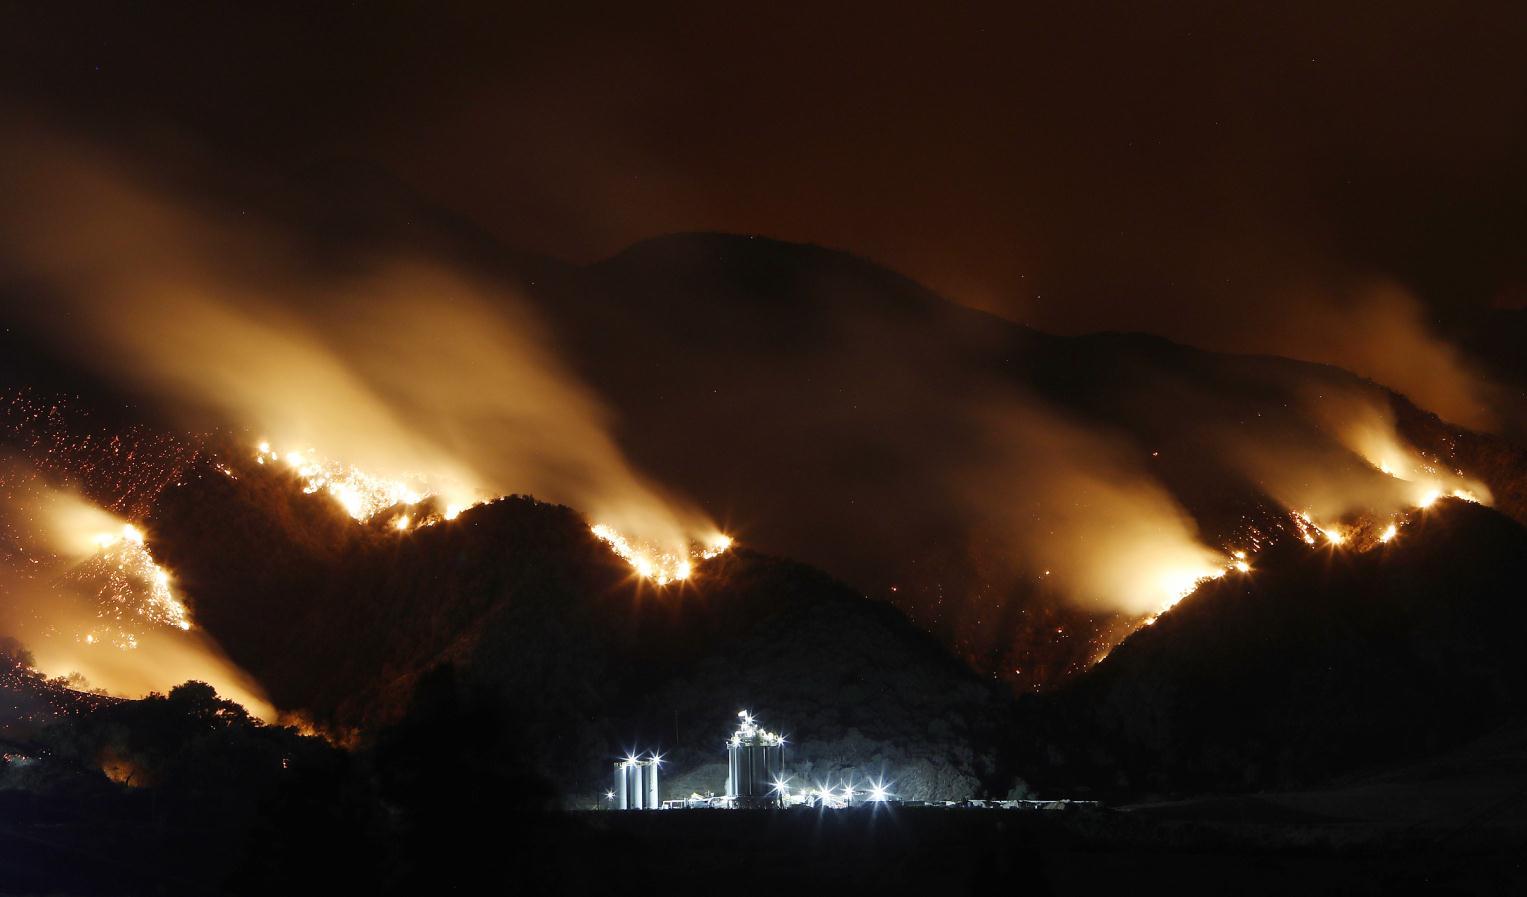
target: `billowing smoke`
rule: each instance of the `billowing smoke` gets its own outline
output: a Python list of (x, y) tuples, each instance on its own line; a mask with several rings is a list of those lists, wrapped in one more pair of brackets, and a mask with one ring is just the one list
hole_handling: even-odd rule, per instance
[(77, 359), (183, 410), (193, 409), (195, 422), (235, 426), (263, 440), (279, 455), (294, 453), (356, 468), (456, 507), (516, 491), (572, 505), (633, 539), (682, 556), (691, 543), (711, 540), (714, 527), (632, 469), (609, 434), (604, 408), (558, 362), (546, 332), (514, 297), (426, 257), (348, 258), (337, 264), (310, 264), (299, 245), (233, 216), (212, 213), (148, 187), (120, 164), (54, 139), (9, 150), (0, 179), (10, 200), (0, 224), (8, 264), (34, 292), (31, 322)]
[(1296, 429), (1262, 428), (1249, 435), (1222, 430), (1219, 438), (1226, 455), (1269, 497), (1292, 511), (1330, 522), (1354, 518), (1386, 518), (1410, 509), (1427, 507), (1444, 494), (1488, 504), (1492, 496), (1487, 486), (1460, 470), (1448, 468), (1443, 459), (1425, 456), (1399, 436), (1392, 411), (1378, 390), (1326, 385), (1305, 388), (1300, 410), (1312, 426)]
[(990, 413), (982, 461), (960, 474), (956, 484), (972, 516), (988, 529), (979, 539), (1007, 546), (1014, 572), (1044, 589), (1084, 606), (1134, 615), (1154, 614), (1172, 605), (1205, 579), (1222, 575), (1232, 558), (1201, 543), (1194, 520), (1144, 467), (1096, 432), (1067, 421), (1037, 404), (1014, 402)]
[(1339, 366), (1402, 393), (1418, 405), (1452, 422), (1477, 430), (1493, 430), (1499, 422), (1490, 401), (1495, 387), (1452, 346), (1427, 326), (1420, 301), (1396, 284), (1376, 281), (1350, 291), (1341, 301), (1319, 290), (1274, 298), (1266, 303), (1266, 310), (1248, 313), (1257, 325), (1244, 327), (1235, 338), (1224, 342), (1243, 350), (1267, 352), (1293, 358)]
[[(325, 487), (357, 518), (417, 495), (437, 494), (445, 512), (500, 493), (523, 492), (588, 511), (606, 542), (654, 579), (683, 576), (695, 545), (719, 547), (713, 524), (641, 472), (648, 469), (758, 528), (763, 548), (816, 563), (941, 625), (953, 618), (1000, 641), (1025, 626), (1032, 641), (1071, 637), (1046, 617), (1065, 599), (1083, 615), (1144, 617), (1168, 607), (1204, 579), (1254, 566), (1236, 527), (1277, 528), (1301, 511), (1326, 526), (1355, 514), (1388, 515), (1455, 491), (1486, 499), (1477, 483), (1404, 445), (1377, 389), (1300, 394), (1289, 384), (1323, 381), (1318, 368), (1260, 360), (1211, 358), (1128, 339), (1052, 340), (996, 326), (870, 266), (804, 247), (751, 247), (699, 236), (634, 250), (537, 293), (598, 395), (568, 373), (538, 317), (499, 283), (421, 253), (317, 258), (287, 232), (195, 206), (74, 145), (36, 144), (10, 151), (1, 181), (15, 200), (0, 218), (0, 252), (39, 300), (27, 320), (78, 359), (191, 416), (247, 431), (250, 462), (290, 464), (314, 490)], [(1429, 404), (1456, 420), (1470, 420), (1468, 372), (1431, 339), (1402, 297), (1375, 298), (1372, 312), (1334, 312), (1329, 325), (1372, 318), (1373, 377), (1416, 377)], [(1293, 355), (1344, 359), (1352, 341), (1314, 332)], [(619, 446), (606, 399), (629, 417)], [(1296, 335), (1269, 331), (1268, 348), (1291, 344)]]
[(49, 486), (18, 461), (6, 461), (0, 476), (4, 502), (0, 504), (0, 527), (6, 535), (0, 557), (0, 635), (13, 637), (29, 651), (38, 670), (51, 677), (67, 678), (78, 686), (125, 697), (140, 697), (152, 691), (165, 692), (187, 680), (205, 681), (261, 718), (273, 720), (276, 714), (257, 684), (227, 659), (213, 640), (195, 626), (174, 590), (173, 575), (155, 562), (138, 527), (98, 508), (73, 491)]

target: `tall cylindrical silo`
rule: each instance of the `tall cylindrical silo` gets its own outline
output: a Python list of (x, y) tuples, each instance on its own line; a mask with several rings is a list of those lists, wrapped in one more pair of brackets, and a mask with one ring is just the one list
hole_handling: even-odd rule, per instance
[(740, 778), (738, 774), (739, 755), (740, 747), (734, 742), (728, 744), (728, 773), (726, 791), (727, 797), (736, 797), (739, 793)]

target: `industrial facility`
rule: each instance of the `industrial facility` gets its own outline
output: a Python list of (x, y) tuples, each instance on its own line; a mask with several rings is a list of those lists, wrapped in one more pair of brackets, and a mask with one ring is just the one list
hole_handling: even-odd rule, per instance
[(662, 761), (661, 756), (654, 754), (644, 760), (630, 757), (614, 763), (614, 787), (607, 795), (613, 809), (657, 809), (661, 807), (659, 799), (659, 771)]
[(728, 758), (728, 773), (725, 795), (693, 795), (688, 799), (661, 801), (659, 793), (659, 769), (663, 760), (656, 752), (643, 757), (629, 755), (613, 764), (614, 780), (612, 789), (605, 794), (610, 809), (627, 810), (694, 808), (751, 808), (784, 805), (785, 794), (782, 789), (785, 737), (761, 728), (749, 712), (744, 710), (738, 713), (739, 726), (726, 742)]
[(779, 785), (783, 780), (785, 739), (781, 735), (761, 729), (747, 710), (738, 712), (739, 722), (738, 730), (727, 740), (728, 770), (726, 794), (733, 806), (742, 808), (778, 805), (781, 798)]
[(819, 784), (814, 787), (792, 788), (785, 767), (786, 737), (762, 728), (749, 711), (738, 711), (738, 729), (725, 741), (728, 769), (724, 795), (692, 793), (688, 798), (660, 800), (658, 772), (663, 761), (661, 755), (652, 752), (642, 757), (631, 755), (614, 763), (614, 787), (605, 795), (608, 808), (621, 810), (684, 809), (809, 808), (838, 810), (863, 805), (887, 805), (973, 809), (1062, 810), (1098, 807), (1094, 801), (1052, 800), (979, 800), (903, 801), (894, 796), (884, 779), (867, 779), (857, 785), (851, 779), (836, 786)]
[(662, 760), (658, 754), (648, 754), (645, 759), (630, 755), (614, 764), (614, 787), (605, 796), (610, 809), (733, 809), (807, 807), (841, 809), (854, 805), (861, 794), (860, 802), (883, 803), (893, 800), (885, 783), (880, 781), (865, 782), (863, 790), (856, 790), (852, 782), (843, 782), (841, 786), (792, 789), (785, 771), (786, 737), (763, 728), (748, 710), (738, 711), (738, 727), (726, 741), (728, 770), (724, 794), (693, 794), (686, 798), (661, 801), (658, 789), (658, 770)]

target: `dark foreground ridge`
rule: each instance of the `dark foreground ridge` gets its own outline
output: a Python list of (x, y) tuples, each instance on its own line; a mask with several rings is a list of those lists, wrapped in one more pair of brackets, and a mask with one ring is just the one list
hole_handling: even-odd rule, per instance
[[(257, 468), (234, 480), (210, 468), (165, 495), (152, 522), (153, 548), (173, 568), (199, 622), (267, 688), (274, 703), (332, 730), (367, 734), (399, 718), (419, 677), (442, 665), (454, 667), (462, 687), (517, 721), (534, 768), (576, 805), (589, 806), (608, 785), (608, 760), (630, 749), (662, 751), (677, 772), (715, 763), (727, 722), (740, 706), (789, 723), (796, 763), (825, 776), (869, 760), (896, 769), (908, 797), (945, 798), (1007, 788), (1000, 750), (1011, 704), (1001, 686), (980, 680), (891, 606), (866, 598), (810, 567), (737, 549), (699, 565), (690, 580), (660, 588), (642, 580), (589, 531), (588, 521), (569, 509), (516, 496), (467, 510), (453, 521), (405, 533), (354, 523), (323, 495), (303, 495), (284, 475)], [(724, 770), (709, 769), (693, 785), (721, 790)]]
[(1060, 727), (1046, 735), (1033, 731), (1034, 768), (1117, 796), (1277, 789), (1331, 783), (1360, 771), (1434, 756), (1527, 721), (1527, 655), (1520, 646), (1527, 620), (1527, 529), (1485, 507), (1446, 498), (1401, 531), (1394, 541), (1361, 554), (1288, 548), (1263, 555), (1252, 575), (1211, 582), (1125, 642), (1094, 670), (1036, 705), (1034, 721)]

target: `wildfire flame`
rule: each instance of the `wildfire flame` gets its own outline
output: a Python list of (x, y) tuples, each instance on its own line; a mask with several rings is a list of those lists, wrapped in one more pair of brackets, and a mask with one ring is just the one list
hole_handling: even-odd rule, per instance
[(156, 622), (186, 631), (191, 628), (188, 610), (173, 593), (169, 573), (155, 561), (145, 544), (143, 534), (132, 524), (124, 524), (118, 532), (98, 534), (95, 538), (103, 561), (114, 566), (124, 576), (141, 582), (148, 590), (147, 601), (143, 603), (138, 612)]
[[(434, 495), (434, 491), (421, 484), (378, 476), (354, 466), (319, 458), (313, 450), (278, 452), (272, 449), (270, 443), (261, 441), (255, 458), (258, 464), (285, 464), (301, 478), (304, 492), (310, 494), (325, 491), (341, 505), (349, 516), (359, 521), (365, 521), (388, 509), (400, 506), (413, 506)], [(398, 529), (406, 529), (410, 518), (405, 514), (401, 519), (404, 523)], [(459, 513), (462, 507), (453, 505), (455, 512)]]
[[(334, 498), (354, 520), (365, 522), (390, 509), (406, 509), (390, 519), (391, 528), (401, 532), (454, 519), (478, 501), (458, 501), (446, 504), (443, 511), (427, 514), (407, 511), (438, 495), (424, 480), (410, 481), (379, 476), (354, 466), (322, 459), (312, 450), (279, 452), (267, 441), (259, 442), (254, 459), (261, 465), (284, 465), (299, 476), (304, 493), (313, 494), (322, 491)], [(591, 532), (631, 566), (638, 576), (661, 586), (689, 579), (697, 562), (714, 558), (731, 548), (732, 538), (718, 532), (684, 547), (668, 549), (628, 537), (609, 524), (601, 523), (592, 525)]]
[(1160, 587), (1168, 596), (1156, 609), (1144, 618), (1141, 624), (1147, 626), (1154, 624), (1159, 617), (1206, 583), (1223, 578), (1232, 571), (1243, 574), (1250, 573), (1251, 567), (1245, 551), (1235, 551), (1222, 567), (1169, 571), (1161, 576)]
[(702, 543), (693, 544), (686, 549), (665, 551), (654, 546), (635, 542), (608, 525), (603, 523), (591, 525), (591, 532), (615, 553), (629, 564), (638, 576), (661, 586), (688, 579), (692, 573), (695, 561), (713, 559), (728, 550), (733, 544), (732, 538), (716, 532)]
[[(1354, 543), (1354, 531), (1349, 531), (1336, 524), (1319, 525), (1308, 510), (1290, 511), (1290, 517), (1300, 538), (1309, 546), (1323, 543), (1333, 548), (1356, 547), (1362, 551), (1377, 544), (1387, 544), (1395, 540), (1410, 511), (1402, 511), (1379, 532), (1375, 542)], [(1252, 569), (1246, 550), (1236, 550), (1222, 570), (1169, 571), (1161, 576), (1160, 585), (1170, 596), (1161, 606), (1142, 621), (1143, 625), (1151, 625), (1164, 613), (1205, 583), (1221, 578), (1231, 571), (1249, 575)], [(1440, 488), (1429, 487), (1419, 493), (1412, 511), (1426, 511), (1445, 494)], [(1451, 491), (1453, 498), (1481, 504), (1478, 492), (1459, 486)], [(1395, 464), (1386, 462), (1383, 470), (1394, 477)], [(1461, 472), (1454, 472), (1459, 479), (1465, 479)]]
[(1348, 409), (1349, 418), (1334, 428), (1343, 442), (1377, 471), (1403, 484), (1406, 500), (1418, 508), (1427, 508), (1444, 495), (1449, 494), (1470, 502), (1488, 504), (1491, 498), (1489, 489), (1468, 477), (1460, 470), (1451, 469), (1438, 458), (1428, 458), (1405, 443), (1397, 433), (1391, 415), (1367, 405)]
[[(1307, 544), (1314, 545), (1318, 542), (1317, 535), (1334, 547), (1347, 546), (1351, 541), (1348, 534), (1336, 525), (1323, 526), (1316, 523), (1309, 511), (1292, 511), (1291, 517), (1301, 537)], [(1388, 544), (1398, 537), (1400, 527), (1407, 523), (1412, 513), (1426, 511), (1446, 494), (1438, 488), (1428, 488), (1416, 497), (1413, 508), (1402, 510), (1392, 518), (1378, 534), (1377, 544)], [(1477, 492), (1461, 487), (1451, 490), (1451, 497), (1473, 503), (1483, 503)], [(1365, 545), (1358, 545), (1359, 549), (1370, 547), (1374, 544), (1370, 542)]]

